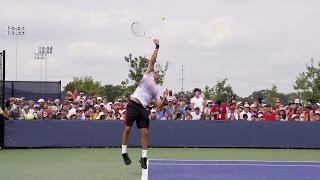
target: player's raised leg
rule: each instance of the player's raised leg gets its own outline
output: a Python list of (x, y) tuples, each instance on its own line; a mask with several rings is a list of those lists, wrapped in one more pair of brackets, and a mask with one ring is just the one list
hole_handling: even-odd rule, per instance
[(131, 127), (127, 126), (126, 125), (123, 131), (122, 138), (122, 155), (124, 162), (126, 165), (130, 165), (131, 164), (131, 160), (127, 152), (127, 148), (129, 135), (131, 130)]

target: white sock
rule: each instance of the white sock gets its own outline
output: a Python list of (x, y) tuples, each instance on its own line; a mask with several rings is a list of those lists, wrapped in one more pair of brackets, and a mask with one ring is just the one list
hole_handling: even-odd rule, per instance
[(147, 158), (147, 150), (142, 150), (142, 158)]
[(127, 145), (122, 145), (122, 154), (127, 153)]

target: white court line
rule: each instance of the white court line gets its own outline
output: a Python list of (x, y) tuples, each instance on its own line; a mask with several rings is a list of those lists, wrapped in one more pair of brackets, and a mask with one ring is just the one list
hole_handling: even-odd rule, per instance
[(267, 164), (230, 164), (232, 163), (226, 164), (183, 164), (179, 163), (175, 164), (165, 163), (151, 163), (152, 165), (156, 165), (173, 166), (252, 166), (271, 167), (319, 167), (320, 169), (320, 165), (291, 165), (289, 164), (285, 165)]
[[(292, 163), (290, 162), (295, 163), (299, 162), (302, 163), (304, 162), (309, 163), (320, 163), (320, 161), (276, 161), (260, 160), (180, 160), (176, 159), (178, 160), (172, 159), (149, 159), (152, 161), (171, 161), (169, 162), (173, 161), (182, 162), (190, 161), (193, 162), (191, 161), (200, 162), (219, 162), (223, 161), (228, 162), (233, 162), (231, 161), (236, 162), (283, 162)], [(151, 164), (155, 164), (153, 163), (151, 162)]]
[(147, 160), (147, 169), (142, 169), (142, 171), (141, 180), (148, 180), (148, 174), (149, 164), (149, 160)]

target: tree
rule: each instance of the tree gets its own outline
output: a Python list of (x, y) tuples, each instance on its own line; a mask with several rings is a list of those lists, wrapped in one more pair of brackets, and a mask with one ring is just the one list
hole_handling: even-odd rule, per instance
[[(133, 93), (133, 92), (140, 82), (143, 77), (144, 74), (148, 67), (149, 63), (150, 60), (145, 57), (139, 56), (138, 58), (136, 57), (132, 57), (132, 53), (131, 55), (130, 53), (128, 57), (125, 57), (125, 61), (128, 63), (129, 67), (129, 72), (128, 76), (130, 80), (127, 79), (120, 84), (125, 87), (126, 87), (126, 93), (129, 94)], [(166, 64), (163, 66), (159, 64), (156, 64), (155, 69), (155, 70), (159, 70), (159, 78), (157, 83), (161, 85), (163, 84), (163, 81), (167, 71), (169, 63), (167, 61)], [(131, 79), (131, 83), (130, 81)]]
[(103, 86), (102, 86), (100, 81), (94, 81), (94, 79), (90, 76), (87, 76), (83, 77), (73, 77), (73, 80), (67, 84), (64, 88), (64, 91), (72, 91), (77, 90), (85, 93), (86, 94), (96, 95), (103, 96), (105, 95), (105, 92)]
[(121, 99), (124, 95), (125, 89), (123, 86), (119, 85), (113, 86), (115, 85), (108, 84), (110, 85), (105, 85), (104, 88), (106, 97), (107, 97), (110, 102), (115, 102), (116, 100), (117, 99), (121, 97)]
[(204, 92), (205, 98), (207, 98), (213, 100), (222, 100), (220, 101), (225, 102), (229, 99), (230, 99), (234, 97), (237, 98), (238, 96), (233, 92), (232, 88), (229, 83), (226, 86), (227, 78), (225, 78), (225, 79), (217, 81), (217, 83), (212, 87), (211, 88), (207, 85), (205, 88)]
[(277, 90), (277, 86), (273, 84), (271, 89), (269, 90), (268, 88), (266, 91), (265, 99), (267, 103), (271, 104), (271, 105), (275, 104), (276, 100), (279, 98)]
[(319, 101), (320, 97), (320, 62), (318, 61), (316, 65), (313, 58), (311, 60), (311, 65), (306, 65), (307, 71), (305, 72), (299, 73), (299, 76), (296, 77), (296, 80), (294, 85), (293, 86), (294, 89), (298, 91), (297, 92), (301, 93), (302, 97), (306, 99), (306, 98), (311, 99), (317, 102)]

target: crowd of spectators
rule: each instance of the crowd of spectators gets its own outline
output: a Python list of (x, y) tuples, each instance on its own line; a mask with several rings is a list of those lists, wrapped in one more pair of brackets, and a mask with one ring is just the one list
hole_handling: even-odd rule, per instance
[[(201, 95), (201, 90), (195, 87), (193, 97), (189, 100), (184, 94), (178, 97), (174, 96), (172, 91), (169, 91), (169, 95), (167, 96), (165, 105), (161, 108), (154, 107), (152, 102), (147, 108), (150, 114), (149, 116), (150, 120), (234, 120), (257, 121), (320, 121), (320, 111), (319, 104), (308, 100), (303, 105), (298, 98), (285, 104), (281, 100), (277, 99), (275, 104), (269, 104), (264, 100), (249, 102), (243, 102), (239, 101), (235, 98), (231, 98), (225, 102), (221, 102), (221, 100), (216, 100), (204, 99)], [(123, 97), (114, 102), (109, 102), (107, 98), (96, 96), (86, 96), (84, 93), (76, 91), (72, 92), (68, 91), (64, 100), (50, 98), (45, 100), (41, 98), (37, 101), (29, 100), (23, 97), (19, 98), (12, 97), (6, 101), (6, 108), (3, 112), (6, 118), (17, 120), (48, 120), (52, 119), (61, 120), (124, 120), (126, 117), (126, 106), (130, 99), (129, 94)]]

